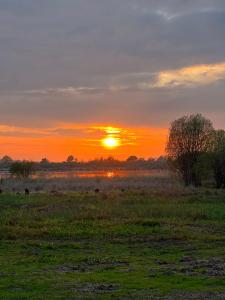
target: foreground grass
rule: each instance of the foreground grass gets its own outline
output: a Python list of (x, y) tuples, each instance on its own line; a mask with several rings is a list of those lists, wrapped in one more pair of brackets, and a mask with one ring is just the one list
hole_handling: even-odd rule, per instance
[(225, 237), (224, 233), (225, 217), (225, 194), (214, 191), (206, 191), (169, 195), (154, 195), (145, 191), (136, 191), (122, 192), (96, 193), (38, 194), (27, 197), (19, 195), (4, 194), (0, 196), (0, 299), (148, 299), (225, 299)]

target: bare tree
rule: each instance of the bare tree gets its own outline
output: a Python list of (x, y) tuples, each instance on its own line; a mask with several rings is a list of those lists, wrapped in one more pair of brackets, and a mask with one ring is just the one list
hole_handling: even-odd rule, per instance
[(212, 147), (212, 138), (214, 130), (211, 121), (207, 119), (200, 114), (185, 116), (175, 121), (171, 124), (169, 137), (166, 149), (167, 154), (170, 164), (181, 176), (186, 186), (187, 185), (201, 186), (202, 172), (201, 168), (202, 166), (202, 160)]
[(69, 163), (71, 163), (75, 161), (74, 156), (73, 155), (69, 155), (67, 158), (66, 162)]

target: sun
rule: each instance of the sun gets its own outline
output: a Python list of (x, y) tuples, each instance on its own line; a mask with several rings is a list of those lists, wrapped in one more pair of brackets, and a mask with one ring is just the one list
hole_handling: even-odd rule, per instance
[(117, 138), (111, 136), (104, 138), (102, 141), (103, 146), (107, 148), (111, 148), (110, 149), (118, 147), (120, 143), (118, 138)]

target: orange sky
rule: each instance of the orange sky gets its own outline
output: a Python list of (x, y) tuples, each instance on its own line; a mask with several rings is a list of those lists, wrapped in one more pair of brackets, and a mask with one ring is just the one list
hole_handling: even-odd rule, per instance
[[(0, 0), (0, 34), (1, 43), (0, 59), (1, 63), (0, 78), (0, 156), (9, 155), (15, 159), (28, 159), (37, 161), (45, 157), (52, 161), (63, 161), (71, 154), (81, 160), (112, 156), (119, 159), (124, 159), (131, 155), (147, 158), (163, 155), (169, 127), (172, 121), (186, 115), (200, 113), (211, 120), (216, 129), (225, 128), (225, 38), (225, 0), (198, 0), (194, 1), (162, 0), (155, 1), (121, 0), (102, 1), (98, 0), (54, 1), (20, 0)], [(111, 149), (103, 146), (102, 140), (107, 137), (117, 139), (109, 143), (120, 145)]]
[[(164, 154), (165, 143), (167, 138), (167, 129), (159, 128), (127, 128), (119, 126), (93, 125), (85, 125), (79, 126), (71, 124), (61, 124), (55, 128), (41, 129), (35, 129), (0, 126), (0, 156), (8, 155), (15, 159), (27, 159), (37, 161), (45, 157), (52, 161), (64, 161), (70, 153), (80, 160), (87, 160), (96, 158), (112, 156), (119, 159), (125, 159), (130, 155), (135, 155), (146, 158), (158, 156)], [(118, 147), (112, 148), (103, 147), (102, 139), (109, 137), (117, 139), (119, 143)]]

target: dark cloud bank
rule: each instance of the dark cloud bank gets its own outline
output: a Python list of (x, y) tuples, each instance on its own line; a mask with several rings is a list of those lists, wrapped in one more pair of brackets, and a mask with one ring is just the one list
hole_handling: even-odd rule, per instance
[[(225, 60), (225, 1), (193, 0), (188, 1), (176, 0), (153, 1), (127, 0), (0, 0), (0, 59), (1, 63), (0, 82), (0, 113), (1, 123), (9, 125), (43, 127), (62, 122), (83, 123), (116, 123), (140, 126), (167, 126), (172, 119), (182, 114), (199, 111), (214, 119), (217, 126), (225, 127), (225, 72), (222, 65)], [(189, 66), (203, 65), (219, 65), (219, 71), (211, 76), (212, 80), (204, 83), (204, 77), (190, 85), (178, 85), (170, 86), (156, 84), (163, 72), (173, 70), (173, 72)], [(186, 78), (186, 72), (177, 74)]]

